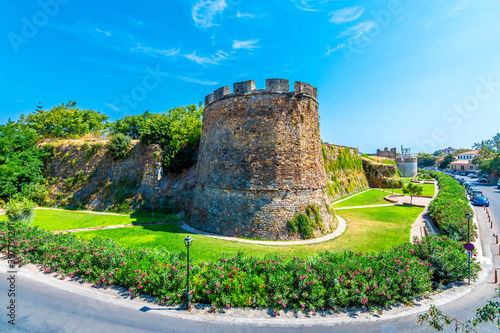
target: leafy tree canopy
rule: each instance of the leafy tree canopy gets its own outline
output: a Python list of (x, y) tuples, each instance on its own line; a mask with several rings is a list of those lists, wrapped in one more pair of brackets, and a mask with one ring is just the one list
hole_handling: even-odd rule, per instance
[(427, 154), (420, 154), (418, 157), (418, 167), (425, 167), (434, 166), (436, 162), (437, 158), (435, 155)]
[(144, 125), (147, 119), (153, 115), (149, 111), (145, 111), (142, 115), (135, 115), (125, 116), (110, 124), (109, 127), (111, 133), (114, 134), (122, 133), (123, 134), (134, 140), (139, 139), (141, 134), (140, 132)]
[(0, 125), (0, 198), (5, 199), (15, 196), (31, 183), (40, 183), (44, 181), (42, 173), (43, 159), (43, 154), (42, 150), (37, 149), (37, 143), (39, 136), (36, 131), (26, 126), (10, 121), (4, 125)]
[(474, 149), (479, 149), (479, 156), (476, 157), (473, 162), (479, 165), (481, 170), (487, 172), (491, 174), (500, 174), (500, 133), (498, 133), (490, 139), (482, 142), (474, 144)]
[(445, 157), (441, 163), (440, 162), (439, 168), (444, 169), (446, 169), (451, 163), (451, 162), (455, 161), (455, 156), (452, 154), (450, 154), (446, 156)]
[(107, 120), (109, 117), (97, 111), (89, 109), (81, 109), (77, 108), (77, 103), (73, 101), (69, 101), (68, 103), (55, 106), (48, 111), (39, 106), (34, 112), (27, 115), (20, 115), (19, 124), (23, 124), (33, 129), (44, 138), (77, 138), (87, 134), (99, 132), (107, 128)]
[(176, 107), (170, 110), (166, 113), (158, 114), (150, 114), (144, 120), (143, 126), (140, 130), (140, 140), (145, 144), (159, 144), (163, 151), (163, 161), (165, 166), (173, 171), (179, 171), (191, 165), (195, 160), (194, 155), (201, 139), (201, 135), (203, 108), (200, 106), (191, 105), (184, 107)]

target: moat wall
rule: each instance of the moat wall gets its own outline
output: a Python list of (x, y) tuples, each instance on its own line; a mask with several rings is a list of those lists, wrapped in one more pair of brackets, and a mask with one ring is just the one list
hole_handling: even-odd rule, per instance
[[(295, 239), (301, 237), (288, 233), (287, 222), (297, 214), (303, 212), (308, 205), (314, 204), (318, 206), (326, 231), (334, 230), (334, 220), (327, 207), (326, 179), (319, 128), (316, 89), (306, 83), (296, 82), (293, 92), (289, 92), (288, 80), (266, 80), (266, 89), (256, 90), (254, 81), (235, 83), (232, 95), (228, 87), (224, 87), (207, 96), (197, 169), (195, 194), (190, 224), (196, 228), (225, 235), (272, 239)], [(315, 236), (323, 234), (317, 229)]]

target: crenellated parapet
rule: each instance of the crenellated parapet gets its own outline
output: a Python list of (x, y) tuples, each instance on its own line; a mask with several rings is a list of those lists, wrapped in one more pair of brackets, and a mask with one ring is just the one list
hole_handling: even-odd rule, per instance
[(294, 91), (290, 92), (290, 82), (286, 79), (266, 79), (265, 89), (256, 89), (256, 85), (254, 80), (243, 81), (234, 83), (232, 94), (229, 86), (224, 86), (216, 90), (211, 94), (207, 95), (205, 98), (205, 106), (207, 106), (214, 102), (225, 98), (243, 95), (270, 93), (276, 93), (287, 94), (291, 97), (295, 96), (299, 98), (304, 96), (313, 98), (317, 101), (317, 89), (311, 85), (303, 82), (297, 81), (294, 84)]

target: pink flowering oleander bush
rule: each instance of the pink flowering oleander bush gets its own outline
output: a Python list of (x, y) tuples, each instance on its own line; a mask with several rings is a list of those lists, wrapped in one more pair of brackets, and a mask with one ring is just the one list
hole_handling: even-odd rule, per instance
[[(372, 308), (388, 306), (424, 296), (431, 291), (432, 280), (449, 282), (460, 281), (466, 276), (467, 257), (464, 252), (459, 250), (458, 243), (447, 238), (429, 238), (415, 244), (407, 243), (389, 250), (366, 254), (353, 252), (335, 253), (326, 252), (309, 258), (288, 258), (278, 256), (261, 258), (239, 254), (232, 256), (222, 254), (219, 260), (192, 263), (190, 267), (190, 290), (193, 302), (207, 303), (219, 308), (238, 307), (263, 307), (272, 308), (275, 314), (279, 309), (290, 309), (315, 311), (325, 309), (337, 310), (342, 307), (361, 306)], [(97, 238), (87, 241), (68, 233), (54, 234), (39, 228), (26, 226), (19, 223), (15, 226), (15, 234), (10, 240), (7, 232), (8, 222), (2, 221), (0, 225), (0, 248), (3, 254), (11, 257), (21, 266), (27, 263), (40, 264), (45, 273), (56, 272), (63, 278), (81, 277), (92, 282), (94, 286), (118, 285), (127, 288), (133, 298), (140, 293), (156, 297), (160, 303), (181, 303), (185, 300), (187, 271), (185, 254), (180, 252), (171, 253), (165, 250), (148, 248), (138, 249), (119, 246), (112, 240)], [(474, 261), (472, 272), (474, 277), (479, 267)]]
[[(431, 218), (438, 226), (442, 234), (450, 237), (458, 241), (467, 241), (467, 220), (465, 216), (466, 213), (474, 214), (469, 205), (465, 191), (458, 181), (443, 173), (424, 170), (433, 177), (438, 180), (440, 190), (438, 196), (429, 204), (429, 214)], [(471, 242), (477, 237), (477, 233), (471, 221), (470, 236)]]

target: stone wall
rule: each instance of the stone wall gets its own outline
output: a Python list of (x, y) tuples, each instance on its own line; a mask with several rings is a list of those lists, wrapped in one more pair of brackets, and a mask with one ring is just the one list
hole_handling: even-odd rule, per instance
[(418, 161), (417, 157), (400, 156), (396, 158), (396, 162), (399, 169), (403, 177), (414, 177), (417, 175), (418, 167)]
[(326, 206), (328, 200), (325, 191), (327, 183), (321, 149), (318, 115), (317, 90), (306, 83), (295, 82), (293, 93), (288, 91), (288, 80), (267, 79), (266, 89), (256, 90), (254, 81), (234, 83), (232, 94), (228, 86), (218, 89), (207, 97), (203, 120), (203, 128), (197, 167), (196, 189), (190, 223), (194, 227), (208, 231), (216, 231), (224, 235), (252, 237), (271, 239), (293, 239), (299, 237), (288, 233), (286, 223), (295, 215), (303, 211), (308, 204), (319, 204), (324, 225), (329, 229), (334, 221)]
[(397, 175), (398, 167), (394, 165), (392, 165), (377, 163), (366, 158), (363, 158), (362, 161), (364, 170), (370, 187), (375, 188), (400, 188), (402, 184)]
[(335, 145), (327, 143), (323, 143), (323, 155), (327, 178), (327, 191), (331, 200), (335, 200), (361, 190), (368, 188), (369, 186), (365, 173), (363, 169), (362, 160), (358, 149), (356, 148)]
[[(139, 206), (145, 202), (149, 205), (158, 206), (164, 200), (169, 200), (175, 203), (180, 209), (188, 210), (191, 203), (195, 177), (195, 166), (179, 174), (164, 173), (161, 158), (161, 148), (157, 145), (144, 146), (137, 141), (132, 141), (132, 146), (127, 158), (117, 161), (113, 160), (107, 153), (107, 140), (99, 139), (88, 139), (86, 140), (64, 140), (48, 143), (54, 147), (53, 156), (47, 159), (44, 172), (49, 181), (51, 206), (62, 206), (103, 211), (112, 210), (119, 207), (132, 209)], [(80, 184), (71, 185), (70, 180), (83, 176), (84, 180)]]
[(392, 159), (396, 159), (397, 155), (396, 150), (396, 148), (392, 148), (391, 147), (390, 152), (386, 146), (385, 149), (383, 151), (379, 149), (377, 149), (377, 156), (382, 157), (390, 158)]

